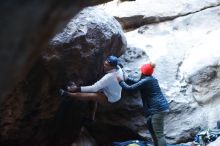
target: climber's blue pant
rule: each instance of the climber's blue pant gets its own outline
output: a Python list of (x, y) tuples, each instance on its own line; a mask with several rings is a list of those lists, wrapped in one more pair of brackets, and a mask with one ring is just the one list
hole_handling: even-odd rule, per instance
[(156, 114), (155, 114), (148, 117), (147, 118), (147, 125), (152, 137), (154, 144), (154, 146), (167, 146), (164, 133), (164, 117), (166, 113), (162, 113), (164, 112)]

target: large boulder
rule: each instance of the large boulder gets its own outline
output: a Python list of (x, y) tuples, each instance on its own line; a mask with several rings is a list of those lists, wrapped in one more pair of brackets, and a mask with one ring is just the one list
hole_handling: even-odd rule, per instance
[(78, 82), (82, 82), (79, 84), (85, 84), (92, 83), (103, 75), (103, 61), (108, 55), (113, 54), (119, 56), (125, 51), (126, 47), (126, 41), (122, 30), (120, 25), (114, 18), (107, 15), (103, 10), (95, 8), (89, 7), (80, 12), (80, 13), (67, 24), (67, 26), (62, 33), (58, 34), (51, 40), (49, 49), (47, 51), (44, 56), (44, 58), (49, 64), (53, 61), (58, 60), (60, 64), (60, 69), (67, 74), (64, 78), (67, 77), (66, 80), (73, 80), (78, 83)]
[(126, 41), (119, 23), (112, 17), (108, 16), (104, 11), (90, 7), (88, 7), (79, 13), (69, 22), (64, 30), (58, 34), (50, 41), (47, 49), (42, 53), (26, 76), (7, 97), (2, 104), (0, 118), (0, 127), (1, 135), (0, 141), (1, 145), (30, 145), (34, 146), (45, 145), (60, 145), (70, 145), (79, 135), (81, 128), (81, 118), (85, 115), (88, 110), (88, 104), (80, 101), (63, 99), (58, 96), (58, 90), (69, 81), (74, 81), (78, 84), (83, 85), (87, 85), (93, 83), (103, 75), (103, 62), (106, 57), (111, 54), (119, 56), (125, 51), (126, 45)]
[(13, 0), (8, 1), (4, 0), (0, 1), (1, 16), (0, 25), (1, 29), (0, 38), (0, 66), (1, 70), (0, 75), (0, 104), (2, 100), (3, 102), (5, 96), (14, 86), (18, 81), (22, 80), (40, 54), (47, 46), (48, 40), (58, 32), (60, 28), (64, 27), (69, 20), (71, 18), (84, 7), (104, 3), (111, 0), (95, 0), (91, 1), (83, 0), (66, 1), (54, 0), (46, 0), (43, 2), (36, 0), (23, 1)]

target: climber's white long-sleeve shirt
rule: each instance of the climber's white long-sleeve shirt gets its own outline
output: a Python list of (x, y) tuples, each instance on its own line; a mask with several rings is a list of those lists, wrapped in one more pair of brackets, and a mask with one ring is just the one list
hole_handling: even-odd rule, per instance
[(81, 86), (81, 92), (103, 92), (107, 97), (109, 102), (113, 103), (119, 100), (120, 100), (121, 96), (122, 87), (119, 84), (116, 77), (119, 76), (121, 78), (123, 78), (123, 72), (121, 68), (119, 67), (120, 68), (111, 70), (106, 74), (98, 81), (92, 85), (90, 86)]

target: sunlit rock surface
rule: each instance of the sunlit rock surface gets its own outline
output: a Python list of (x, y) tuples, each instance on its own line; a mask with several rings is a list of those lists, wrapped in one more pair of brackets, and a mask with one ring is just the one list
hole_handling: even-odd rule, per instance
[(168, 16), (184, 14), (194, 12), (205, 8), (214, 6), (219, 5), (220, 1), (218, 0), (202, 0), (204, 1), (196, 0), (187, 0), (189, 1), (181, 0), (176, 1), (174, 0), (168, 0), (164, 1), (160, 0), (141, 0), (129, 1), (120, 3), (119, 0), (114, 0), (105, 4), (99, 6), (102, 8), (108, 13), (121, 18), (124, 17), (131, 17), (137, 15), (142, 15), (147, 17), (152, 16)]
[[(166, 21), (157, 21), (157, 23), (145, 25), (133, 31), (127, 32), (126, 36), (128, 43), (128, 48), (138, 48), (143, 50), (146, 54), (136, 60), (128, 61), (125, 67), (128, 71), (131, 70), (136, 74), (139, 70), (140, 65), (144, 63), (149, 59), (157, 64), (154, 76), (155, 75), (159, 79), (161, 86), (170, 103), (171, 110), (170, 114), (166, 117), (165, 123), (165, 129), (167, 140), (172, 143), (178, 143), (192, 141), (195, 134), (199, 129), (199, 127), (205, 128), (206, 127), (212, 128), (216, 127), (216, 121), (220, 119), (219, 109), (220, 101), (219, 84), (220, 66), (220, 49), (218, 43), (218, 39), (220, 36), (220, 31), (219, 27), (220, 21), (219, 16), (220, 12), (219, 1), (182, 1), (174, 2), (168, 1), (164, 2), (159, 0), (157, 1), (150, 1), (146, 0), (145, 2), (137, 0), (136, 2), (126, 2), (115, 4), (116, 11), (110, 12), (107, 4), (102, 6), (105, 10), (116, 17), (126, 17), (130, 18), (137, 15), (143, 15), (146, 17), (158, 17), (163, 18), (176, 15), (175, 19), (166, 19)], [(127, 118), (128, 120), (123, 124), (131, 124), (130, 127), (136, 128), (137, 131), (141, 133), (147, 133), (143, 129), (147, 130), (144, 121), (136, 120), (131, 120), (135, 117), (140, 120), (142, 117), (137, 118), (138, 112), (136, 115), (131, 114)], [(127, 105), (133, 105), (133, 103), (128, 101), (132, 99), (124, 99)], [(139, 9), (130, 9), (135, 7), (139, 3)], [(147, 1), (151, 4), (146, 5)], [(142, 5), (145, 9), (141, 9)], [(141, 22), (143, 18), (139, 18)], [(134, 21), (138, 22), (138, 18)], [(126, 55), (124, 58), (126, 63)], [(138, 107), (142, 107), (141, 103)], [(128, 5), (132, 6), (129, 9)], [(139, 12), (143, 10), (146, 12)], [(138, 127), (134, 125), (140, 125)], [(120, 9), (122, 7), (125, 9)]]
[(165, 1), (159, 0), (141, 0), (129, 1), (120, 3), (119, 0), (115, 0), (103, 5), (98, 6), (100, 7), (110, 14), (116, 17), (118, 21), (122, 24), (123, 28), (127, 30), (137, 28), (146, 24), (156, 23), (168, 20), (172, 20), (180, 16), (184, 16), (193, 13), (195, 13), (204, 9), (217, 6), (220, 5), (220, 1), (218, 0), (202, 0), (204, 1), (196, 0), (187, 0), (189, 1), (181, 0), (176, 1), (174, 0), (169, 0)]

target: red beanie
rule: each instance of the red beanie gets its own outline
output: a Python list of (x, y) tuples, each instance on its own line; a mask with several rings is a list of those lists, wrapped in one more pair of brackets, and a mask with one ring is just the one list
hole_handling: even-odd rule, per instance
[(147, 76), (148, 76), (152, 75), (154, 70), (154, 66), (152, 66), (152, 65), (148, 63), (149, 64), (144, 64), (141, 68), (141, 73)]

